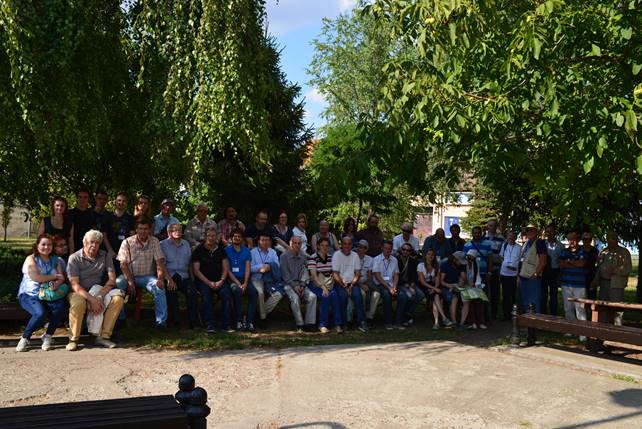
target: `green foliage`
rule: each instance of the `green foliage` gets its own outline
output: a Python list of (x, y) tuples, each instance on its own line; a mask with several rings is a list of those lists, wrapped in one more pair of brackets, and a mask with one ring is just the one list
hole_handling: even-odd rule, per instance
[[(575, 1), (518, 2), (504, 1), (443, 0), (407, 2), (400, 0), (378, 0), (365, 9), (380, 25), (392, 27), (388, 37), (401, 44), (417, 46), (414, 55), (392, 60), (385, 66), (386, 80), (382, 93), (380, 120), (368, 125), (371, 138), (378, 142), (381, 152), (400, 153), (419, 158), (431, 148), (454, 162), (466, 162), (485, 179), (504, 180), (508, 183), (498, 189), (508, 193), (512, 178), (520, 178), (507, 199), (520, 192), (524, 203), (512, 206), (532, 212), (548, 206), (552, 215), (569, 223), (590, 225), (598, 230), (615, 225), (628, 225), (630, 233), (639, 238), (640, 200), (640, 143), (639, 124), (642, 105), (638, 94), (642, 79), (639, 68), (642, 58), (640, 1), (610, 1), (590, 3)], [(398, 173), (409, 181), (425, 178), (425, 169), (419, 165)], [(392, 165), (389, 173), (396, 174), (398, 170)]]

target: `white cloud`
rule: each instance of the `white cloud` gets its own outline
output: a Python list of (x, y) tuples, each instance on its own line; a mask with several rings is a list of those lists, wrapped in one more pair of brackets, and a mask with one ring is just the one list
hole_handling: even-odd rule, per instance
[(352, 9), (356, 4), (358, 0), (338, 0), (339, 5), (339, 9), (341, 12), (345, 12)]
[(324, 95), (315, 87), (311, 87), (306, 93), (305, 96), (306, 100), (316, 103), (323, 104), (325, 104), (326, 100)]

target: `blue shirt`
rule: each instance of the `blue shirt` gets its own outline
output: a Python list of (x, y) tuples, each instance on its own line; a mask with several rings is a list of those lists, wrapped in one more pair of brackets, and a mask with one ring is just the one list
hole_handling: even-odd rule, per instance
[(447, 260), (440, 264), (439, 268), (439, 272), (444, 274), (444, 282), (451, 284), (455, 284), (459, 283), (461, 273), (465, 271), (465, 266), (454, 266)]
[(153, 235), (156, 236), (163, 234), (166, 234), (167, 225), (177, 223), (175, 224), (180, 224), (179, 220), (175, 217), (171, 215), (167, 217), (162, 216), (159, 212), (154, 218), (154, 230)]
[[(587, 267), (568, 267), (564, 268), (560, 268), (561, 281), (560, 282), (562, 286), (577, 287), (585, 288), (585, 286), (587, 271)], [(559, 259), (561, 261), (569, 261), (586, 260), (586, 255), (582, 248), (578, 247), (574, 252), (569, 247), (561, 251)]]
[(165, 256), (165, 262), (167, 270), (170, 276), (172, 276), (177, 273), (184, 279), (189, 278), (189, 266), (192, 254), (190, 244), (182, 238), (178, 246), (172, 239), (168, 238), (161, 241), (160, 246)]
[(279, 265), (279, 259), (274, 249), (270, 248), (264, 253), (258, 246), (252, 249), (250, 253), (251, 255), (251, 266), (252, 280), (262, 280), (263, 274), (259, 272), (260, 268), (265, 264), (275, 264)]
[[(483, 276), (487, 274), (488, 268), (488, 258), (493, 252), (491, 241), (482, 239), (479, 242), (469, 241), (465, 243), (463, 251), (466, 253), (470, 250), (476, 250), (478, 254), (477, 259), (479, 270), (480, 275)], [(481, 281), (484, 281), (483, 277)]]
[(236, 278), (242, 281), (245, 279), (245, 271), (246, 261), (252, 261), (252, 257), (249, 249), (242, 245), (237, 253), (233, 245), (228, 245), (225, 249), (228, 259), (230, 265), (230, 269)]

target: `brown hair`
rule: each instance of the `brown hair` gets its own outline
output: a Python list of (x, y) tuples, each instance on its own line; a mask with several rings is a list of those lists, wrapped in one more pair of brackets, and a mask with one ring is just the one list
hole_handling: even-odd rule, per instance
[(52, 254), (53, 252), (53, 245), (55, 241), (54, 237), (49, 234), (43, 233), (37, 237), (36, 241), (32, 246), (30, 251), (29, 254), (34, 256), (40, 256), (39, 252), (38, 251), (38, 246), (43, 239), (46, 239), (52, 242)]
[(67, 211), (69, 206), (67, 201), (64, 197), (60, 196), (54, 196), (51, 203), (51, 212), (53, 216), (54, 211), (54, 207), (55, 203), (59, 201), (64, 203), (65, 205), (65, 209), (63, 213), (63, 216), (67, 216)]

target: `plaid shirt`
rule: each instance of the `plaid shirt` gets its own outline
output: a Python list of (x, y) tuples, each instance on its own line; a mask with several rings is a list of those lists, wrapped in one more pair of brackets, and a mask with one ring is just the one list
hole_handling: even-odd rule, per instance
[(117, 258), (121, 263), (126, 263), (134, 276), (140, 276), (155, 275), (155, 262), (166, 258), (160, 247), (159, 241), (156, 237), (150, 236), (146, 243), (141, 243), (136, 234), (123, 241), (119, 250)]

